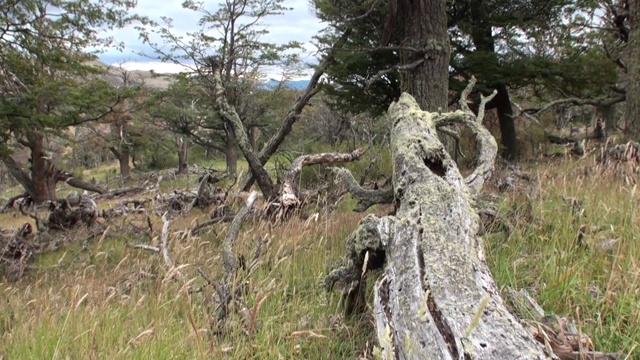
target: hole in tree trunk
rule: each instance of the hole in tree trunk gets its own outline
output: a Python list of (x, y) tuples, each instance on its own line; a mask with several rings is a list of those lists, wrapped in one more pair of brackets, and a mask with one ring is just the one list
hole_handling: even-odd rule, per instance
[(433, 159), (425, 158), (424, 161), (425, 165), (436, 175), (440, 177), (444, 177), (446, 172), (446, 170), (441, 160), (442, 159), (437, 158)]

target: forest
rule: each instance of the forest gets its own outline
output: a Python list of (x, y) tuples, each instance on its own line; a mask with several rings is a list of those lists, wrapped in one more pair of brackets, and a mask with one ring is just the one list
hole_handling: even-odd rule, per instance
[[(186, 0), (180, 4), (194, 21), (187, 34), (175, 27), (170, 13), (154, 18), (142, 11), (135, 0), (3, 0), (0, 7), (0, 359), (287, 359), (640, 359), (640, 256), (637, 181), (640, 170), (640, 0), (309, 0), (304, 6), (324, 28), (313, 37), (313, 60), (305, 59), (305, 43), (276, 41), (267, 23), (294, 10), (288, 0)], [(127, 48), (121, 31), (134, 32), (150, 51), (138, 54), (151, 61), (181, 66), (177, 73), (135, 70), (100, 60), (106, 52)]]

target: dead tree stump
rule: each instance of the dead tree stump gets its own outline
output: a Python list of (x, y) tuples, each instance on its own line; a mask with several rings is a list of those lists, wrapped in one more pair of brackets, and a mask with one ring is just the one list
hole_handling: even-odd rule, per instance
[[(388, 110), (392, 122), (393, 186), (397, 211), (395, 215), (381, 218), (372, 215), (366, 216), (348, 240), (348, 266), (333, 271), (327, 278), (327, 285), (331, 286), (338, 281), (345, 283), (347, 291), (347, 308), (358, 309), (354, 302), (363, 302), (364, 279), (368, 270), (382, 266), (383, 270), (374, 287), (374, 314), (379, 342), (378, 355), (384, 359), (545, 359), (552, 358), (505, 306), (484, 258), (482, 239), (478, 236), (479, 218), (473, 206), (475, 196), (491, 173), (497, 151), (496, 141), (469, 110), (444, 113), (422, 112), (411, 95), (404, 94)], [(436, 128), (453, 123), (465, 123), (476, 134), (481, 148), (478, 169), (464, 179), (437, 136)], [(463, 94), (464, 101), (473, 84)]]

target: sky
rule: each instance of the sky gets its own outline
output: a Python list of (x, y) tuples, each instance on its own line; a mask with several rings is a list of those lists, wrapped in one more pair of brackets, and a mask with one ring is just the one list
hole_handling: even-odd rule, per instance
[[(283, 5), (294, 9), (282, 15), (267, 18), (262, 22), (267, 26), (270, 33), (263, 38), (266, 41), (281, 44), (291, 41), (298, 41), (304, 44), (306, 51), (300, 55), (305, 62), (314, 62), (312, 39), (324, 26), (313, 14), (309, 4), (309, 0), (285, 0)], [(102, 61), (108, 64), (120, 65), (129, 70), (153, 70), (160, 73), (175, 72), (183, 70), (181, 66), (174, 64), (165, 64), (138, 54), (142, 52), (153, 57), (155, 52), (139, 38), (139, 32), (132, 26), (123, 29), (119, 29), (109, 33), (119, 42), (123, 42), (125, 46), (124, 50), (111, 49), (98, 56)], [(135, 13), (162, 23), (161, 17), (166, 16), (172, 18), (173, 31), (180, 34), (199, 30), (197, 22), (201, 14), (182, 8), (181, 4), (184, 0), (139, 0)], [(221, 0), (204, 0), (207, 9), (214, 12)], [(271, 77), (277, 77), (276, 73), (267, 75)]]

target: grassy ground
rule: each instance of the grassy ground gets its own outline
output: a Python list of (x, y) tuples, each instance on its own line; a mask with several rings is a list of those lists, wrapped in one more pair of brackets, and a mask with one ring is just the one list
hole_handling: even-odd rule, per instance
[[(324, 293), (321, 284), (328, 265), (342, 256), (346, 238), (363, 215), (350, 213), (347, 200), (336, 213), (312, 216), (307, 220), (295, 219), (278, 227), (265, 223), (247, 223), (235, 246), (237, 252), (250, 259), (260, 237), (269, 241), (254, 272), (241, 272), (253, 331), (248, 335), (239, 315), (231, 315), (222, 336), (211, 335), (216, 325), (212, 286), (206, 287), (201, 292), (191, 293), (187, 289), (203, 285), (204, 281), (196, 270), (201, 269), (213, 279), (219, 279), (223, 271), (219, 245), (226, 233), (224, 225), (199, 238), (181, 237), (179, 231), (193, 221), (194, 217), (180, 218), (172, 222), (171, 252), (186, 281), (172, 280), (159, 254), (130, 248), (127, 243), (149, 242), (144, 238), (110, 236), (95, 242), (84, 252), (76, 244), (41, 257), (35, 270), (19, 283), (8, 283), (0, 278), (0, 359), (150, 359), (202, 359), (216, 357), (239, 359), (352, 359), (367, 355), (374, 340), (371, 319), (343, 320), (338, 295)], [(640, 246), (634, 234), (640, 233), (637, 187), (611, 175), (585, 174), (580, 170), (584, 164), (566, 163), (553, 165), (556, 170), (532, 169), (540, 175), (540, 188), (532, 202), (518, 191), (508, 194), (501, 207), (515, 225), (512, 234), (499, 233), (486, 237), (488, 260), (499, 286), (529, 289), (546, 310), (575, 318), (583, 331), (590, 335), (599, 350), (608, 351), (622, 350), (632, 358), (640, 358)], [(585, 235), (582, 246), (577, 243), (578, 232), (584, 224), (602, 228), (600, 232)], [(610, 250), (599, 250), (601, 240), (619, 240)], [(581, 201), (583, 208), (572, 207), (569, 198)], [(156, 218), (154, 228), (159, 229), (162, 225)]]
[[(543, 166), (536, 170), (540, 178), (540, 188), (533, 202), (529, 202), (523, 195), (513, 194), (504, 201), (503, 209), (515, 223), (515, 229), (506, 239), (503, 234), (487, 238), (488, 261), (498, 285), (528, 289), (539, 301), (545, 310), (576, 319), (581, 329), (592, 338), (597, 349), (612, 351), (621, 350), (631, 358), (640, 358), (640, 263), (640, 244), (636, 236), (640, 231), (639, 196), (636, 185), (614, 175), (594, 172), (585, 175), (585, 164), (567, 162), (554, 165), (548, 170)], [(578, 238), (581, 228), (600, 228), (587, 233), (579, 243)], [(602, 249), (609, 241), (617, 243), (608, 249)], [(574, 206), (576, 199), (583, 206)]]
[[(166, 276), (166, 267), (158, 254), (130, 248), (126, 243), (145, 242), (145, 239), (110, 238), (93, 244), (86, 252), (74, 247), (42, 256), (37, 263), (38, 269), (18, 284), (0, 283), (0, 290), (4, 295), (0, 310), (0, 359), (87, 358), (142, 359), (208, 359), (215, 356), (243, 359), (307, 358), (312, 359), (332, 359), (353, 357), (362, 352), (371, 335), (372, 331), (358, 331), (370, 325), (368, 321), (342, 320), (338, 295), (325, 293), (321, 285), (328, 264), (340, 257), (344, 250), (344, 240), (363, 215), (346, 213), (331, 215), (318, 214), (307, 221), (296, 219), (279, 228), (266, 223), (246, 224), (246, 231), (237, 239), (236, 250), (250, 259), (260, 237), (269, 241), (255, 272), (245, 278), (245, 297), (255, 316), (255, 333), (246, 335), (239, 316), (232, 314), (223, 337), (211, 336), (216, 312), (211, 301), (214, 289), (206, 286), (202, 292), (189, 294), (188, 288), (201, 286), (204, 282), (197, 272), (199, 267), (214, 279), (218, 279), (223, 271), (218, 246), (225, 233), (224, 229), (217, 229), (220, 234), (210, 233), (201, 238), (173, 239), (171, 250), (175, 262), (185, 266), (180, 270), (189, 279), (185, 282), (173, 280)], [(190, 223), (192, 219), (186, 218), (175, 222), (174, 230)]]

